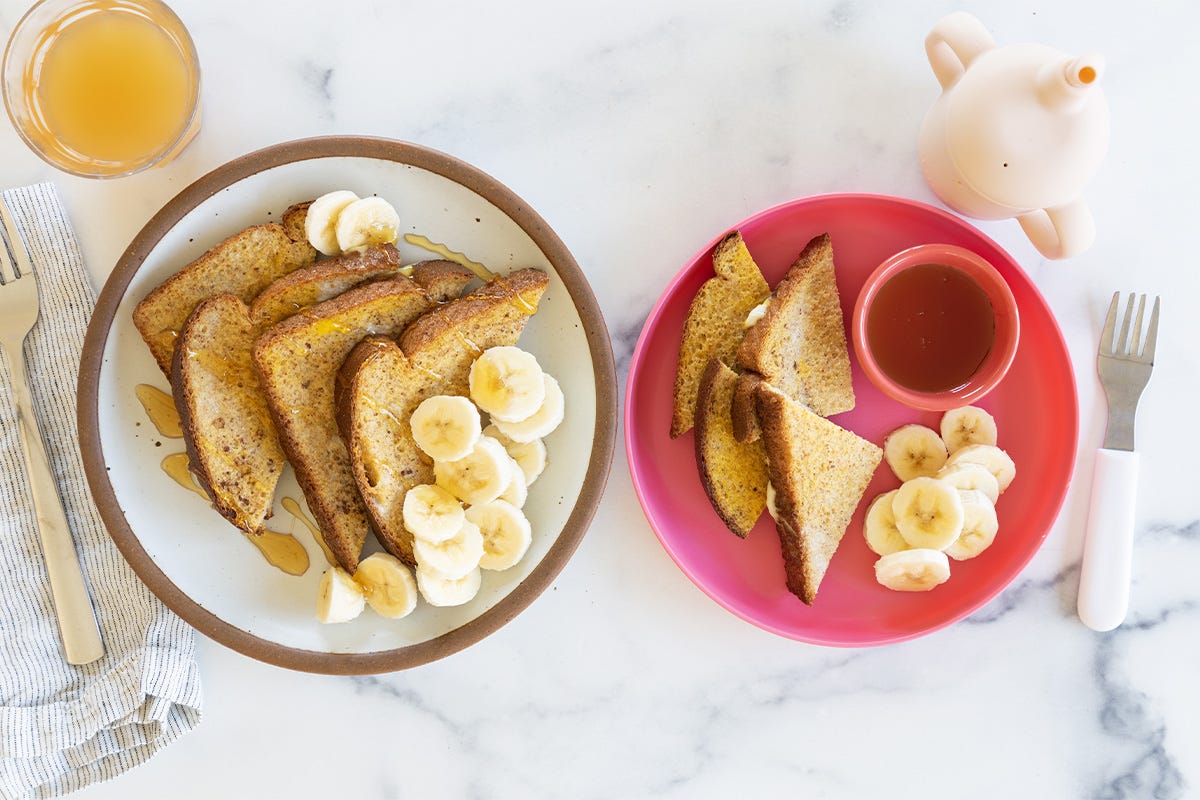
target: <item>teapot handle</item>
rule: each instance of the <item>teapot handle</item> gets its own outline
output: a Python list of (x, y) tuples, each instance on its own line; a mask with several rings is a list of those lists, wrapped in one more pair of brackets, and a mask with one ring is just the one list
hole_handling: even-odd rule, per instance
[(944, 17), (937, 22), (925, 39), (925, 50), (932, 69), (943, 89), (947, 89), (958, 80), (976, 57), (995, 46), (995, 41), (979, 19), (966, 12), (955, 12)]
[(1075, 256), (1090, 247), (1095, 237), (1095, 224), (1089, 208), (1081, 197), (1069, 203), (1045, 210), (1037, 210), (1018, 217), (1021, 227), (1040, 253), (1049, 259), (1061, 259)]

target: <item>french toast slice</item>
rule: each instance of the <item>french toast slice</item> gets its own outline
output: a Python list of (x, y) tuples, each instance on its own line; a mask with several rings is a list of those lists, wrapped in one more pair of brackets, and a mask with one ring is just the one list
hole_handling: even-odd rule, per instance
[(396, 279), (366, 283), (300, 312), (264, 331), (255, 342), (252, 355), (282, 444), (327, 546), (347, 572), (355, 572), (369, 525), (367, 513), (356, 487), (346, 446), (338, 433), (335, 412), (335, 383), (339, 368), (358, 342), (370, 335), (397, 335), (434, 305), (414, 281), (400, 275)]
[(829, 564), (882, 457), (882, 451), (879, 447), (813, 412), (767, 382), (759, 384), (756, 399), (771, 484), (774, 490), (776, 526), (781, 542), (788, 589), (806, 604), (812, 605)]
[(718, 358), (712, 358), (701, 379), (696, 406), (695, 437), (696, 458), (703, 486), (715, 510), (732, 532), (744, 539), (766, 508), (766, 490), (768, 479), (765, 451), (762, 442), (742, 443), (735, 438), (731, 408), (739, 376)]
[(491, 347), (516, 344), (530, 317), (534, 314), (550, 279), (541, 270), (527, 269), (496, 277), (469, 294), (430, 311), (407, 328), (396, 343), (380, 336), (366, 339), (352, 351), (339, 372), (337, 384), (338, 425), (349, 452), (355, 482), (370, 515), (377, 538), (388, 552), (415, 567), (412, 537), (402, 523), (402, 504), (405, 493), (414, 486), (434, 481), (432, 462), (413, 441), (409, 420), (419, 403), (438, 394), (468, 394), (468, 370), (478, 354)]
[(149, 293), (133, 310), (133, 320), (160, 368), (170, 379), (172, 358), (177, 338), (187, 318), (200, 302), (217, 294), (230, 293), (249, 304), (266, 287), (281, 276), (313, 262), (317, 254), (304, 235), (304, 218), (309, 204), (305, 203), (287, 208), (280, 222), (252, 226), (229, 237), (181, 269)]
[(763, 317), (748, 330), (737, 349), (736, 362), (742, 370), (755, 372), (768, 382), (817, 414), (824, 417), (853, 409), (855, 401), (851, 378), (851, 369), (838, 290), (835, 279), (833, 250), (830, 235), (824, 234), (810, 240), (773, 292)]
[(693, 427), (698, 386), (703, 373), (713, 357), (731, 365), (744, 333), (744, 324), (748, 314), (770, 294), (770, 288), (747, 248), (739, 231), (727, 235), (715, 248), (713, 258), (714, 276), (703, 283), (693, 299), (684, 325), (674, 388), (674, 401), (670, 435), (676, 439)]
[[(338, 255), (286, 274), (273, 282), (258, 295), (251, 306), (251, 317), (258, 329), (263, 330), (303, 309), (330, 299), (355, 286), (369, 280), (385, 279), (401, 274), (401, 256), (392, 244), (381, 244), (362, 251)], [(413, 264), (412, 277), (435, 302), (443, 302), (458, 296), (474, 276), (469, 270), (452, 262), (430, 261)]]
[(184, 322), (174, 353), (171, 376), (172, 392), (179, 415), (191, 469), (218, 511), (235, 526), (251, 534), (261, 533), (265, 519), (271, 515), (274, 491), (286, 461), (261, 387), (251, 359), (253, 328), (247, 307), (236, 295), (222, 294), (202, 301)]

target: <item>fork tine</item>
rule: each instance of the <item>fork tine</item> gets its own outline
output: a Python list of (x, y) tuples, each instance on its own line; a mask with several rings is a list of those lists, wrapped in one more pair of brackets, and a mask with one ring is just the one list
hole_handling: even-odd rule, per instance
[(17, 277), (32, 275), (34, 271), (30, 255), (6, 203), (0, 197), (0, 220), (3, 224), (4, 231), (8, 240), (9, 248), (15, 258), (18, 270)]
[(4, 236), (0, 236), (0, 284), (6, 284), (13, 281), (17, 278), (14, 266), (8, 252), (8, 248)]
[(1144, 313), (1146, 302), (1146, 294), (1141, 294), (1139, 300), (1136, 317), (1132, 331), (1133, 337), (1131, 347), (1129, 352), (1132, 357), (1139, 358), (1141, 351), (1141, 339), (1143, 324)]
[(1130, 292), (1120, 330), (1119, 337), (1114, 344), (1114, 353), (1119, 356), (1128, 355), (1129, 332), (1133, 314), (1134, 300), (1134, 294)]
[(1120, 292), (1114, 292), (1112, 300), (1108, 309), (1100, 341), (1100, 353), (1103, 355), (1109, 355), (1115, 351), (1114, 344), (1114, 340), (1115, 320), (1120, 297)]
[(1149, 324), (1145, 339), (1145, 347), (1141, 356), (1141, 360), (1153, 366), (1154, 360), (1155, 350), (1159, 321), (1159, 317), (1160, 297), (1156, 296), (1153, 306)]

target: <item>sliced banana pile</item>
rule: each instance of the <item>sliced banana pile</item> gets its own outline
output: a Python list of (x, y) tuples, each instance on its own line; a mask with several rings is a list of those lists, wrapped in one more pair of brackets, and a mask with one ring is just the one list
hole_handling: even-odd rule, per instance
[(864, 519), (864, 534), (868, 547), (881, 557), (875, 564), (876, 579), (882, 586), (899, 591), (927, 591), (950, 579), (950, 559), (962, 561), (979, 555), (992, 544), (999, 529), (995, 503), (1016, 476), (1013, 460), (997, 446), (997, 428), (994, 418), (983, 409), (969, 406), (945, 412), (940, 424), (940, 433), (919, 424), (906, 425), (890, 433), (884, 442), (884, 459), (902, 483), (900, 487), (874, 498)]
[(393, 206), (381, 197), (359, 198), (355, 193), (347, 190), (339, 190), (320, 196), (311, 203), (306, 213), (305, 234), (310, 244), (321, 253), (328, 256), (363, 250), (373, 245), (397, 242), (399, 237), (399, 217)]
[[(418, 485), (406, 493), (401, 504), (404, 526), (414, 536), (415, 577), (400, 560), (381, 552), (364, 559), (354, 577), (335, 567), (322, 577), (317, 617), (324, 623), (353, 620), (367, 604), (383, 616), (402, 617), (414, 609), (418, 592), (432, 606), (457, 606), (469, 602), (481, 588), (481, 570), (503, 571), (517, 565), (532, 543), (532, 526), (522, 510), (530, 487), (547, 466), (547, 450), (542, 438), (555, 430), (564, 418), (565, 401), (557, 381), (543, 372), (534, 355), (515, 347), (495, 347), (481, 353), (470, 370), (470, 398), (448, 395), (427, 397), (409, 418), (414, 442), (434, 461), (435, 484)], [(483, 428), (480, 410), (489, 414), (491, 423)]]

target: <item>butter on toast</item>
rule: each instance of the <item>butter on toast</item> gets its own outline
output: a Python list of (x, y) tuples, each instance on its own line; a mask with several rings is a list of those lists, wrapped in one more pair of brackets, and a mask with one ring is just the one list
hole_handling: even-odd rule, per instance
[(764, 447), (761, 442), (742, 444), (734, 436), (731, 408), (738, 376), (718, 358), (712, 358), (701, 379), (696, 406), (695, 435), (696, 458), (703, 486), (715, 510), (732, 532), (743, 539), (755, 525), (766, 506), (767, 467)]
[[(387, 279), (401, 274), (401, 257), (395, 246), (383, 244), (358, 252), (346, 253), (326, 259), (284, 275), (262, 290), (251, 306), (251, 318), (261, 331), (303, 309), (332, 298), (353, 287), (369, 280)], [(459, 295), (474, 276), (469, 270), (450, 261), (428, 261), (413, 265), (412, 277), (435, 302), (443, 302)]]
[(735, 231), (726, 236), (715, 248), (713, 257), (714, 277), (706, 280), (693, 299), (684, 325), (674, 388), (674, 403), (670, 434), (675, 439), (693, 428), (697, 391), (702, 374), (714, 356), (731, 365), (744, 333), (744, 325), (747, 315), (770, 294), (770, 288), (750, 254), (739, 232)]
[(286, 461), (251, 359), (253, 329), (247, 307), (235, 294), (221, 294), (201, 302), (183, 324), (173, 359), (171, 378), (172, 392), (179, 415), (191, 469), (217, 510), (234, 525), (251, 534), (261, 533), (265, 519), (271, 515), (274, 491)]
[(159, 366), (169, 378), (176, 340), (187, 318), (201, 301), (221, 293), (233, 294), (248, 304), (265, 288), (279, 277), (314, 261), (317, 253), (304, 237), (303, 222), (308, 203), (287, 208), (280, 223), (268, 223), (247, 228), (226, 239), (184, 267), (148, 294), (134, 309), (133, 320)]
[(402, 524), (403, 495), (414, 486), (434, 481), (432, 462), (413, 441), (409, 421), (415, 408), (426, 398), (440, 394), (467, 394), (469, 367), (481, 352), (494, 346), (515, 345), (548, 285), (548, 276), (540, 270), (526, 269), (497, 277), (467, 295), (427, 312), (404, 331), (398, 344), (380, 336), (364, 340), (350, 354), (339, 372), (337, 386), (338, 425), (349, 452), (355, 482), (369, 512), (377, 538), (388, 552), (414, 566), (412, 537)]
[(812, 605), (827, 568), (882, 457), (882, 451), (879, 447), (813, 412), (764, 381), (757, 389), (757, 407), (775, 500), (776, 525), (782, 546), (788, 589), (808, 605)]
[(335, 415), (335, 380), (342, 363), (357, 343), (371, 334), (395, 336), (434, 305), (423, 290), (412, 280), (401, 276), (396, 279), (366, 283), (290, 317), (265, 331), (254, 343), (253, 360), (263, 386), (280, 439), (327, 545), (342, 567), (353, 574), (368, 530), (368, 517), (353, 476), (347, 449), (338, 433)]
[(834, 273), (833, 249), (829, 235), (825, 234), (811, 239), (773, 292), (764, 316), (747, 331), (737, 350), (737, 364), (741, 369), (758, 373), (768, 382), (817, 414), (824, 417), (850, 410), (856, 405), (840, 301)]

